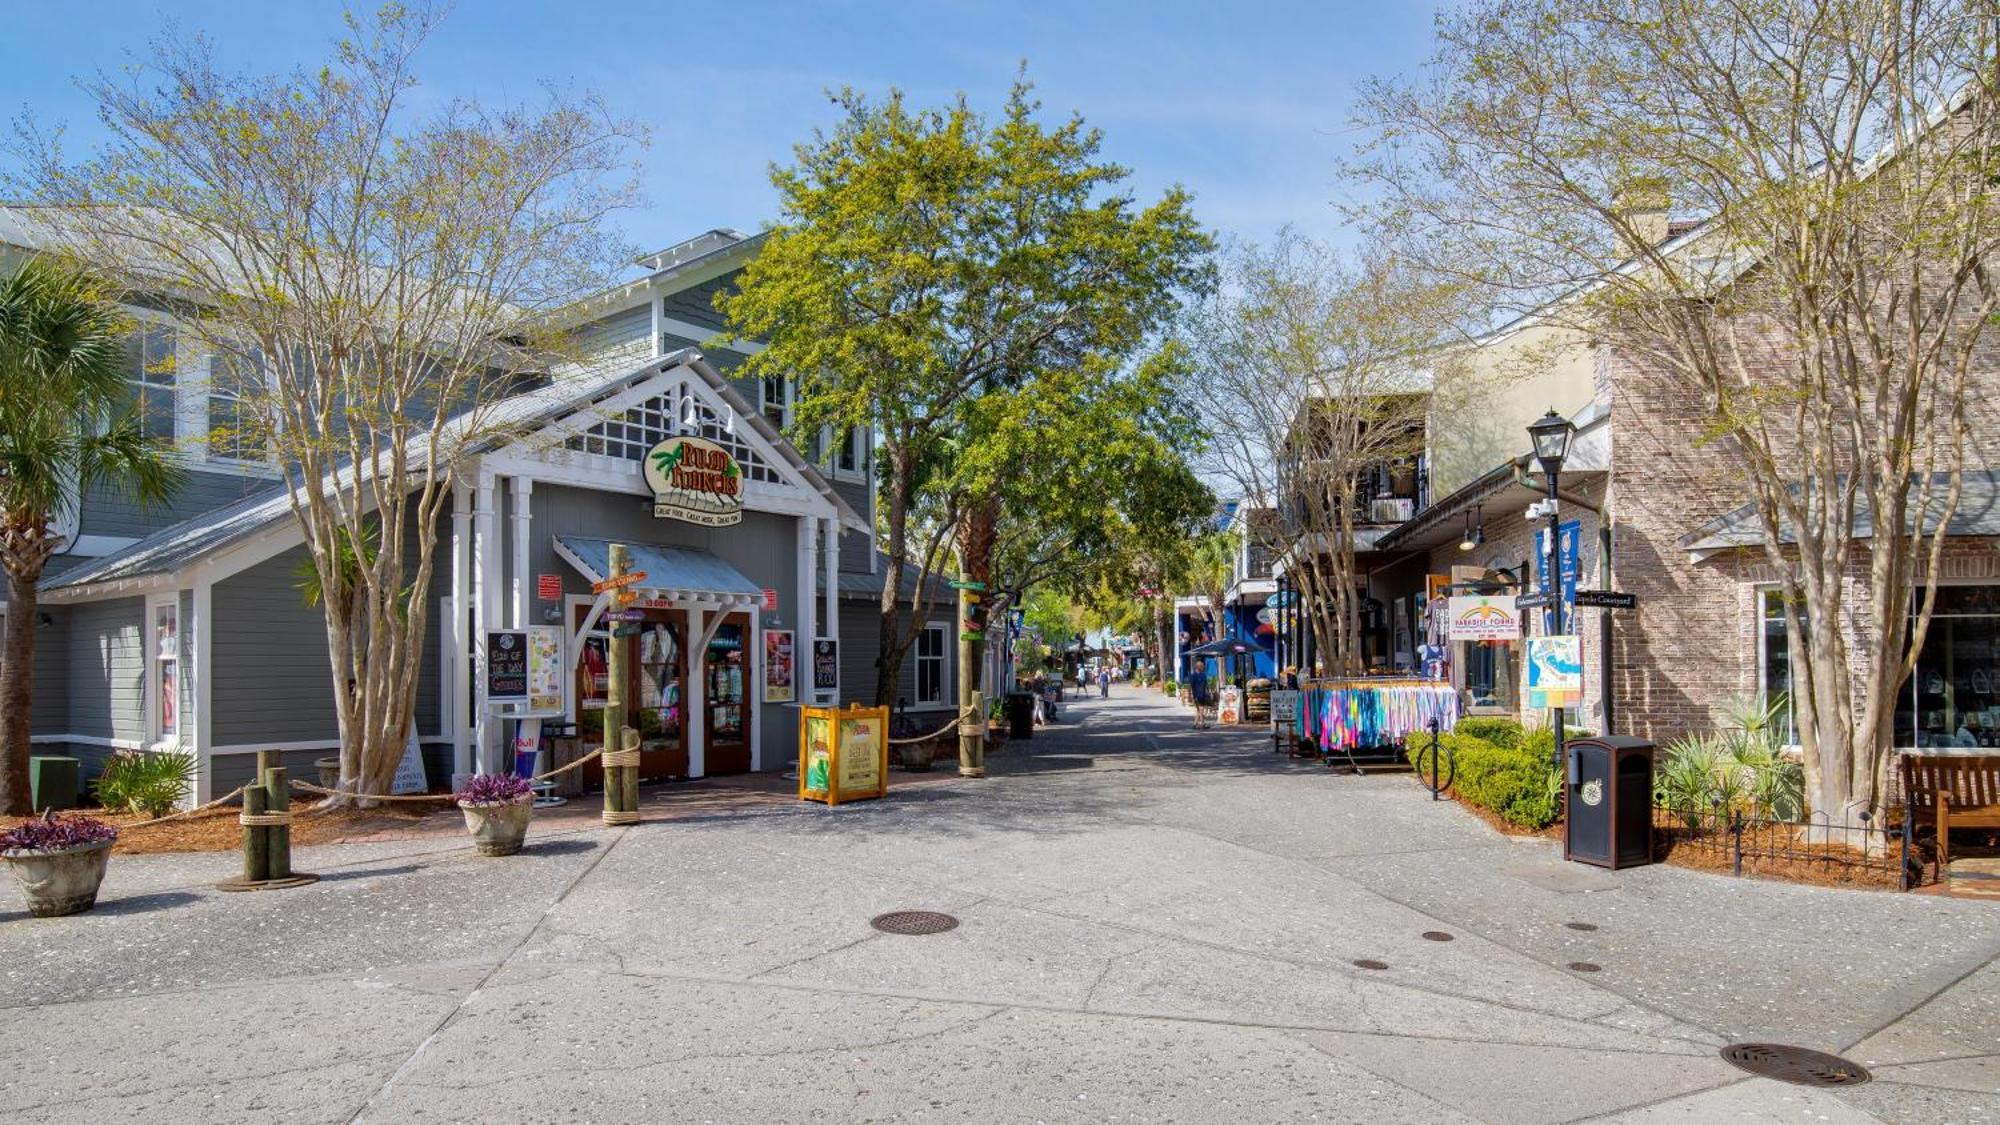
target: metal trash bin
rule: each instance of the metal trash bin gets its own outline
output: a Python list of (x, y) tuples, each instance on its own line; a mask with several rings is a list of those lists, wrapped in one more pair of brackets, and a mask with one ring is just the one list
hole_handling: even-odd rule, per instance
[(80, 760), (73, 756), (30, 756), (29, 771), (32, 809), (37, 813), (50, 809), (63, 810), (77, 807), (81, 793), (80, 780)]
[(1567, 743), (1564, 859), (1614, 869), (1653, 863), (1652, 828), (1653, 765), (1654, 743), (1640, 738), (1614, 735), (1578, 738)]
[(1006, 714), (1009, 726), (1010, 739), (1022, 740), (1031, 738), (1033, 733), (1035, 696), (1033, 692), (1017, 691), (1006, 694)]

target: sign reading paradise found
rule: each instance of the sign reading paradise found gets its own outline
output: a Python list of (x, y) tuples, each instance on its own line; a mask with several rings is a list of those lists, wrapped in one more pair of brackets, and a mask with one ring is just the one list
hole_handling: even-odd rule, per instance
[(743, 519), (742, 472), (734, 457), (722, 447), (700, 438), (676, 437), (658, 443), (649, 450), (643, 462), (645, 479), (655, 493), (655, 517), (670, 518), (710, 527), (731, 526)]

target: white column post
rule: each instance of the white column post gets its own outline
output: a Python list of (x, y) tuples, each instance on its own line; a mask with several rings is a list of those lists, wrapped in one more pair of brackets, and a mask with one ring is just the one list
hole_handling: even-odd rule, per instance
[(500, 618), (500, 552), (496, 534), (495, 505), (495, 477), (483, 467), (478, 472), (474, 493), (472, 555), (476, 595), (473, 605), (475, 704), (474, 726), (477, 770), (487, 773), (494, 772), (498, 764), (497, 746), (498, 726), (489, 712), (485, 697), (486, 632), (498, 627)]
[(707, 736), (705, 704), (706, 652), (704, 610), (695, 604), (687, 607), (688, 685), (685, 701), (686, 715), (683, 728), (686, 733), (690, 778), (705, 777), (705, 747)]
[[(840, 526), (836, 517), (821, 520), (824, 536), (822, 562), (825, 578), (825, 612), (819, 636), (839, 640), (839, 546)], [(833, 703), (838, 701), (839, 691), (837, 687), (832, 694), (820, 702)]]
[(204, 804), (213, 799), (213, 650), (212, 584), (205, 576), (197, 576), (193, 589), (192, 621), (187, 624), (192, 648), (194, 706), (191, 734), (197, 765), (194, 804)]
[(517, 475), (510, 479), (511, 500), (509, 545), (511, 554), (511, 618), (514, 628), (525, 629), (531, 624), (530, 615), (531, 599), (529, 550), (531, 534), (531, 514), (533, 479)]
[(661, 358), (664, 354), (663, 336), (664, 330), (664, 319), (663, 298), (656, 283), (648, 288), (651, 295), (649, 304), (650, 310), (651, 344), (649, 354), (654, 358)]
[(797, 611), (794, 623), (795, 644), (794, 659), (794, 699), (803, 703), (814, 702), (811, 692), (811, 645), (818, 632), (819, 610), (817, 593), (819, 584), (817, 548), (818, 517), (801, 515), (797, 521), (796, 545)]
[(449, 696), (443, 714), (448, 717), (453, 750), (454, 790), (475, 771), (470, 731), (473, 717), (465, 713), (468, 704), (469, 686), (464, 682), (473, 649), (467, 630), (471, 601), (472, 572), (470, 558), (472, 535), (472, 490), (461, 481), (454, 485), (452, 506), (451, 573), (451, 618), (442, 636), (449, 646), (448, 675), (444, 686)]

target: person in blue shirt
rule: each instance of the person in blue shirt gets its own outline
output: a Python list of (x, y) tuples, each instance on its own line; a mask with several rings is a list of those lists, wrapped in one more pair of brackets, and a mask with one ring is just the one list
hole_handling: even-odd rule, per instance
[(1210, 704), (1210, 684), (1205, 663), (1198, 661), (1193, 667), (1188, 678), (1188, 686), (1195, 713), (1195, 729), (1206, 729), (1208, 722), (1206, 710)]

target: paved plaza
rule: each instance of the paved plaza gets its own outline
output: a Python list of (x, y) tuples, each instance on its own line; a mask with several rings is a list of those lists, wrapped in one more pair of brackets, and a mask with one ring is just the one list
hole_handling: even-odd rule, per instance
[[(533, 835), (522, 857), (480, 860), (457, 838), (303, 849), (296, 865), (326, 877), (304, 890), (230, 896), (211, 889), (235, 864), (231, 855), (118, 857), (97, 911), (68, 919), (29, 920), (10, 888), (0, 920), (0, 1115), (9, 1121), (1413, 1121), (2000, 1122), (2000, 906), (1934, 897), (1804, 888), (1655, 866), (1615, 874), (1563, 863), (1551, 843), (1503, 838), (1458, 808), (1435, 804), (1405, 775), (1353, 777), (1276, 756), (1251, 731), (1194, 732), (1170, 702), (1124, 689), (1067, 707), (1062, 724), (994, 755), (988, 781), (923, 785), (838, 810), (788, 802), (613, 830), (568, 825)], [(1831, 1092), (1748, 1077), (1717, 1058), (1722, 1044), (1762, 1039), (1837, 1051), (1873, 1069), (1873, 1083)], [(948, 911), (962, 924), (939, 936), (897, 937), (869, 928), (873, 916), (902, 908)]]

